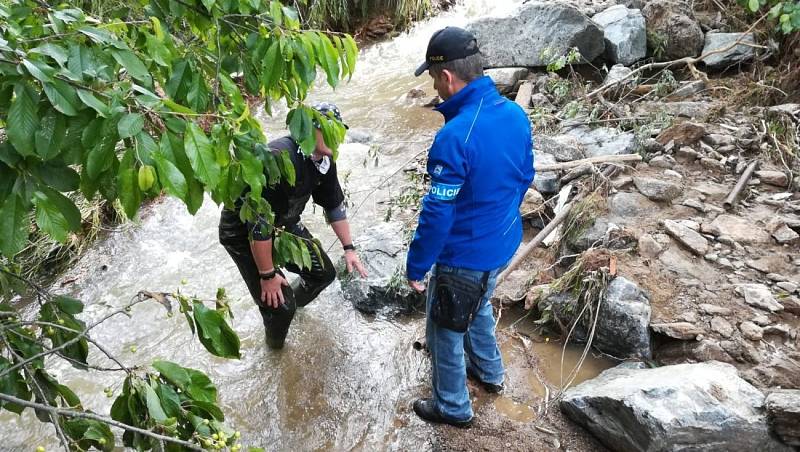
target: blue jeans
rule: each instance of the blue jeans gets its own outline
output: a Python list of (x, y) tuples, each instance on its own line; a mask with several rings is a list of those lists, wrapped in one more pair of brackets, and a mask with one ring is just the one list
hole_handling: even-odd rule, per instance
[(498, 385), (503, 383), (504, 371), (501, 355), (495, 336), (495, 321), (490, 298), (496, 284), (497, 277), (504, 267), (489, 272), (486, 292), (479, 303), (479, 308), (466, 333), (461, 333), (439, 326), (431, 320), (430, 311), (436, 295), (436, 275), (442, 273), (454, 274), (480, 282), (486, 272), (451, 267), (437, 264), (433, 269), (427, 292), (427, 307), (426, 342), (431, 355), (433, 400), (436, 410), (446, 418), (459, 421), (469, 420), (474, 416), (466, 384), (466, 367), (470, 366), (470, 371), (484, 382)]

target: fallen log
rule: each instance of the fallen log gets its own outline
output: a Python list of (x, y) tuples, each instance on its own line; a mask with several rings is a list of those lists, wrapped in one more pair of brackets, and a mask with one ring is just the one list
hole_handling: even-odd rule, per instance
[(624, 155), (618, 155), (598, 156), (566, 162), (546, 165), (534, 165), (536, 172), (547, 172), (573, 168), (586, 164), (620, 163), (629, 162), (638, 162), (642, 160), (641, 154), (626, 154)]

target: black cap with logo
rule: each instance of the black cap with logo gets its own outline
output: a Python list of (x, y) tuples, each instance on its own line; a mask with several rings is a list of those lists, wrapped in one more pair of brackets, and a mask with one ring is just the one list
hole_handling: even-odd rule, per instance
[(415, 76), (419, 76), (428, 69), (432, 65), (438, 63), (442, 63), (464, 58), (475, 54), (479, 52), (476, 38), (473, 34), (461, 28), (455, 27), (447, 27), (434, 33), (429, 42), (426, 54), (426, 60), (415, 72)]

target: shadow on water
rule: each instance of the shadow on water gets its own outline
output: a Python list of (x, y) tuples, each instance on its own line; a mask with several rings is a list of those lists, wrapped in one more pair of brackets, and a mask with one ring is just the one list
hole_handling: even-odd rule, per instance
[[(139, 290), (175, 291), (211, 298), (218, 287), (226, 287), (236, 316), (233, 326), (242, 339), (242, 360), (222, 360), (209, 355), (192, 335), (181, 315), (170, 318), (158, 303), (137, 305), (130, 319), (119, 315), (96, 328), (91, 335), (130, 365), (146, 366), (158, 358), (205, 370), (217, 385), (228, 422), (242, 432), (242, 443), (278, 450), (430, 450), (432, 429), (415, 417), (410, 409), (411, 400), (428, 392), (428, 364), (423, 354), (412, 350), (411, 343), (423, 333), (424, 321), (367, 317), (355, 311), (342, 297), (337, 283), (330, 287), (314, 303), (299, 311), (290, 331), (287, 348), (279, 353), (264, 350), (261, 320), (236, 269), (216, 239), (219, 208), (209, 201), (192, 217), (178, 201), (167, 199), (147, 207), (138, 226), (113, 233), (86, 254), (66, 277), (76, 279), (69, 292), (87, 303), (84, 320), (96, 320), (110, 309), (124, 306)], [(437, 113), (405, 104), (405, 94), (414, 87), (434, 94), (427, 76), (415, 78), (411, 72), (422, 59), (429, 35), (446, 25), (464, 25), (471, 18), (507, 10), (521, 1), (469, 0), (453, 10), (417, 26), (404, 36), (363, 50), (353, 80), (333, 90), (321, 88), (313, 97), (337, 102), (351, 128), (370, 131), (383, 156), (377, 167), (362, 164), (368, 156), (369, 146), (353, 144), (342, 147), (338, 164), (347, 178), (354, 205), (370, 196), (351, 224), (356, 234), (382, 217), (378, 203), (392, 196), (392, 188), (369, 192), (411, 156), (425, 149), (442, 120)], [(80, 395), (85, 408), (107, 414), (112, 402), (102, 391), (109, 386), (118, 394), (123, 375), (98, 372), (77, 372), (62, 362), (52, 362), (56, 375)], [(58, 447), (52, 426), (38, 422), (29, 409), (20, 418), (5, 411), (0, 414), (1, 450), (27, 450), (40, 445), (52, 450)], [(310, 208), (304, 217), (309, 228), (328, 245), (334, 237), (318, 212)], [(271, 137), (283, 134), (282, 111), (277, 107), (274, 119), (261, 117)], [(498, 409), (513, 418), (527, 419), (524, 408), (501, 401)], [(547, 348), (535, 346), (543, 362), (552, 360)], [(105, 359), (93, 352), (89, 362), (103, 363)]]

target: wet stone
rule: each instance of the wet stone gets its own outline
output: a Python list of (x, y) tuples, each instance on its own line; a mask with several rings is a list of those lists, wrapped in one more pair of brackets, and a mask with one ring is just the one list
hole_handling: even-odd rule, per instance
[(761, 182), (771, 185), (779, 187), (788, 187), (789, 180), (786, 174), (780, 171), (774, 171), (762, 170), (760, 171), (755, 171), (755, 176), (759, 178)]
[(773, 432), (786, 444), (797, 447), (800, 446), (800, 390), (796, 389), (781, 389), (774, 390), (767, 395), (764, 404), (766, 410), (768, 423)]

